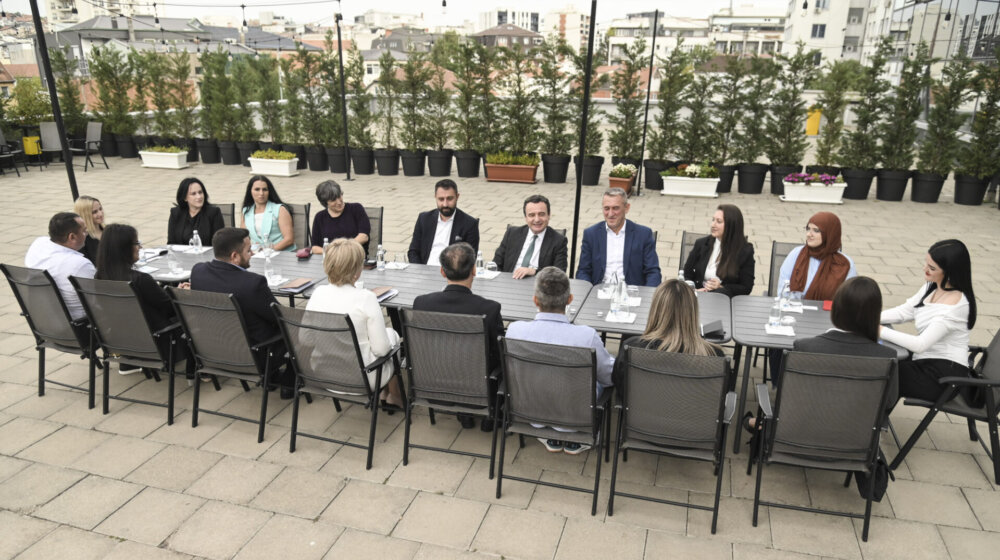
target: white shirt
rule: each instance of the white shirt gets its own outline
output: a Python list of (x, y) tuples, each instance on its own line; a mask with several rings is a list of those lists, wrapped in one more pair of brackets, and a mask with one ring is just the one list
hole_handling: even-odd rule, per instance
[(884, 324), (894, 324), (913, 321), (918, 334), (912, 335), (886, 328), (881, 330), (881, 338), (910, 350), (914, 360), (927, 359), (943, 359), (967, 366), (969, 346), (969, 330), (967, 324), (969, 313), (969, 302), (963, 293), (959, 302), (953, 305), (930, 302), (930, 295), (925, 299), (922, 307), (915, 307), (927, 291), (926, 283), (902, 305), (882, 312), (880, 322)]
[(541, 233), (536, 234), (529, 229), (526, 238), (515, 264), (515, 269), (521, 267), (524, 258), (531, 243), (532, 237), (537, 237), (531, 258), (529, 264), (530, 268), (538, 269), (539, 256), (544, 238), (547, 228), (543, 229)]
[(704, 280), (708, 280), (712, 278), (717, 278), (717, 271), (718, 263), (721, 251), (721, 242), (719, 238), (715, 238), (713, 249), (704, 273)]
[(433, 265), (438, 264), (440, 254), (445, 248), (449, 246), (454, 222), (454, 214), (445, 221), (439, 211), (438, 217), (438, 221), (431, 250), (428, 256), (427, 264)]
[(69, 276), (76, 276), (88, 278), (94, 278), (96, 270), (93, 264), (80, 252), (54, 242), (48, 237), (39, 237), (30, 246), (25, 257), (25, 267), (47, 270), (52, 277), (61, 293), (71, 317), (75, 320), (83, 318), (85, 314), (77, 294), (69, 281)]
[(624, 270), (624, 253), (625, 243), (626, 223), (623, 223), (622, 227), (617, 235), (605, 222), (606, 232), (606, 267), (603, 282), (608, 283), (612, 281), (616, 274), (620, 281), (624, 282), (625, 275)]

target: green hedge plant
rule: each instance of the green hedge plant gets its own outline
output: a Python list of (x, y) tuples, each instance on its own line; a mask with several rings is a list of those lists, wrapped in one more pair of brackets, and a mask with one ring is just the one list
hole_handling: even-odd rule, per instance
[(881, 125), (881, 120), (887, 107), (886, 94), (890, 86), (882, 76), (888, 57), (892, 50), (892, 41), (887, 37), (883, 37), (858, 79), (858, 93), (861, 100), (853, 107), (854, 119), (854, 129), (845, 134), (837, 161), (840, 166), (846, 169), (872, 169), (877, 165), (879, 158), (877, 131)]
[(892, 170), (908, 170), (913, 166), (915, 142), (917, 138), (916, 121), (921, 114), (922, 106), (920, 96), (930, 85), (929, 65), (931, 61), (927, 44), (922, 42), (917, 45), (916, 53), (912, 56), (904, 59), (899, 85), (895, 89), (887, 104), (888, 110), (878, 132), (880, 143), (880, 159), (883, 169)]

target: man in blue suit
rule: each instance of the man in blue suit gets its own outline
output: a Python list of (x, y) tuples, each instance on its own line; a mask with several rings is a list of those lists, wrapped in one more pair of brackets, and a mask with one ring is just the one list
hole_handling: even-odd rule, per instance
[(602, 201), (602, 211), (606, 222), (593, 225), (584, 231), (580, 261), (575, 277), (596, 284), (610, 282), (617, 273), (619, 278), (624, 277), (627, 284), (657, 287), (662, 279), (652, 229), (625, 219), (630, 207), (625, 190), (618, 188), (612, 188), (605, 191)]

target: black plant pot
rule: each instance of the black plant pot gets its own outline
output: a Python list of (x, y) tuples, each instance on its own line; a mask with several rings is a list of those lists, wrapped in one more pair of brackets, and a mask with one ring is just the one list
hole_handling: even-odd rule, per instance
[(323, 146), (311, 145), (305, 148), (308, 169), (312, 171), (326, 171), (328, 168), (328, 163), (326, 150)]
[(638, 168), (641, 164), (641, 160), (628, 157), (612, 156), (612, 166), (620, 164), (630, 164), (634, 165)]
[(458, 176), (465, 178), (478, 177), (479, 175), (481, 157), (479, 153), (473, 150), (459, 150), (454, 152)]
[(196, 142), (201, 161), (206, 164), (218, 164), (221, 160), (217, 141), (214, 139), (206, 139), (198, 138)]
[(784, 185), (783, 180), (786, 175), (793, 173), (797, 173), (802, 171), (802, 165), (772, 165), (770, 171), (770, 192), (774, 195), (784, 195)]
[(325, 151), (329, 169), (333, 173), (347, 173), (348, 165), (348, 158), (343, 147), (326, 147)]
[(958, 174), (954, 175), (955, 185), (954, 202), (961, 205), (978, 206), (982, 204), (984, 199), (985, 194), (990, 182), (990, 178), (981, 178), (970, 175)]
[(833, 176), (837, 176), (842, 172), (841, 168), (834, 166), (813, 165), (809, 165), (805, 167), (805, 173), (810, 174), (825, 174)]
[(373, 151), (368, 149), (350, 148), (350, 154), (351, 160), (354, 170), (357, 175), (369, 175), (374, 174), (374, 170), (375, 166), (374, 162)]
[(581, 184), (589, 186), (598, 185), (601, 177), (601, 170), (603, 166), (604, 158), (600, 156), (584, 156), (581, 163), (578, 156), (574, 156), (573, 161), (577, 166), (577, 171), (581, 178)]
[(571, 156), (562, 154), (543, 154), (541, 158), (543, 173), (544, 183), (565, 183), (567, 177)]
[(306, 151), (304, 145), (295, 143), (291, 144), (282, 144), (282, 150), (293, 153), (298, 159), (296, 169), (307, 169), (307, 164)]
[(841, 172), (846, 183), (845, 189), (843, 193), (843, 198), (854, 200), (866, 200), (869, 194), (872, 182), (877, 172), (873, 169), (853, 169), (843, 168)]
[(280, 149), (280, 145), (277, 144), (271, 141), (261, 141), (257, 144), (259, 144), (259, 150), (265, 150)]
[(441, 150), (427, 150), (427, 163), (429, 175), (433, 177), (447, 177), (451, 175), (452, 162), (452, 158), (454, 151), (450, 149), (445, 149)]
[(720, 175), (716, 190), (717, 193), (730, 193), (732, 189), (732, 184), (735, 173), (737, 169), (737, 166), (731, 165), (717, 165), (716, 167)]
[(174, 146), (180, 147), (187, 150), (187, 162), (198, 162), (199, 159), (197, 146), (195, 139), (183, 138), (176, 138), (172, 140)]
[(138, 153), (135, 147), (133, 140), (132, 135), (123, 135), (115, 134), (114, 136), (117, 147), (118, 155), (123, 158), (134, 158), (138, 157)]
[(673, 162), (662, 160), (645, 160), (643, 163), (645, 178), (645, 188), (651, 190), (662, 191), (663, 187), (663, 179), (660, 172), (672, 167)]
[(152, 137), (144, 135), (137, 135), (132, 135), (132, 141), (135, 147), (136, 151), (143, 151), (149, 146), (153, 145)]
[(760, 194), (763, 190), (765, 176), (768, 170), (768, 166), (764, 164), (752, 163), (743, 163), (738, 166), (738, 173), (737, 177), (738, 183), (738, 192), (742, 194)]
[(912, 173), (910, 170), (899, 170), (879, 169), (877, 173), (876, 190), (876, 196), (877, 200), (898, 202), (902, 200), (904, 195), (907, 184)]
[(931, 173), (925, 173), (915, 172), (913, 175), (913, 183), (911, 189), (911, 201), (925, 203), (937, 203), (947, 176)]
[(400, 155), (402, 162), (404, 176), (422, 176), (425, 174), (426, 162), (426, 150), (401, 150)]
[(165, 147), (174, 145), (172, 138), (160, 136), (152, 136), (151, 139), (152, 145), (159, 147)]
[(399, 150), (395, 149), (375, 149), (374, 156), (379, 176), (389, 176), (398, 175), (400, 162)]
[(258, 148), (258, 142), (254, 141), (250, 142), (237, 142), (236, 146), (239, 153), (241, 164), (246, 167), (250, 167), (249, 158)]
[(240, 165), (241, 163), (239, 151), (234, 141), (218, 141), (218, 148), (223, 165)]
[(102, 133), (101, 140), (101, 152), (104, 157), (118, 157), (118, 147), (114, 135), (109, 133)]

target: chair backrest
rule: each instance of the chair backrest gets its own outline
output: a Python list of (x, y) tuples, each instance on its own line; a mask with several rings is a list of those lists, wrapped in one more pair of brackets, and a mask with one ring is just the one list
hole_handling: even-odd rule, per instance
[(2, 264), (0, 268), (7, 279), (25, 317), (38, 345), (73, 353), (86, 353), (89, 348), (89, 340), (82, 340), (72, 326), (72, 321), (60, 291), (49, 273), (44, 270)]
[(262, 360), (251, 351), (244, 320), (234, 295), (228, 294), (168, 287), (167, 292), (173, 303), (201, 372), (212, 374), (239, 374), (249, 376), (259, 375), (264, 370)]
[(727, 391), (736, 381), (727, 357), (690, 355), (636, 347), (627, 347), (625, 357), (628, 369), (620, 388), (626, 413), (623, 429), (626, 439), (638, 440), (658, 445), (716, 451), (723, 443), (720, 437)]
[(217, 204), (223, 217), (224, 227), (235, 227), (235, 203), (224, 203), (222, 204)]
[(92, 279), (71, 276), (70, 280), (80, 297), (81, 302), (93, 328), (98, 343), (107, 353), (159, 364), (167, 362), (160, 353), (146, 319), (144, 325), (136, 325), (137, 318), (145, 318), (145, 313), (130, 282)]
[(416, 399), (431, 399), (486, 408), (489, 404), (487, 379), (489, 375), (488, 361), (489, 343), (484, 315), (468, 315), (403, 309), (402, 319), (411, 393)]
[(311, 203), (304, 204), (284, 204), (291, 214), (293, 229), (293, 233), (294, 243), (298, 249), (311, 247), (310, 234), (310, 225), (309, 220)]
[[(978, 374), (984, 378), (1000, 383), (1000, 331), (994, 337), (987, 348), (986, 355), (981, 361)], [(993, 388), (994, 402), (1000, 403), (1000, 388)]]
[(382, 244), (383, 234), (383, 218), (384, 208), (380, 206), (378, 207), (366, 207), (364, 209), (368, 217), (371, 227), (370, 229), (367, 258), (375, 261), (378, 245)]
[(768, 295), (773, 297), (778, 295), (777, 292), (781, 287), (777, 285), (779, 280), (781, 267), (791, 250), (802, 244), (785, 242), (773, 241), (772, 246), (770, 266), (770, 274), (768, 280)]
[(683, 231), (680, 250), (680, 259), (678, 269), (683, 269), (694, 246), (696, 241), (705, 235), (697, 232)]
[(783, 370), (773, 410), (775, 419), (766, 436), (768, 443), (767, 454), (778, 453), (804, 458), (831, 461), (854, 461), (868, 463), (874, 460), (886, 405), (888, 384), (896, 367), (895, 358), (878, 358), (793, 352), (784, 355)]
[(349, 315), (323, 312), (307, 311), (303, 308), (289, 308), (272, 302), (271, 306), (280, 325), (295, 373), (302, 379), (305, 387), (314, 390), (330, 390), (340, 393), (366, 395), (370, 391), (364, 371), (364, 363), (358, 343), (355, 329)]
[(91, 121), (92, 122), (88, 122), (86, 132), (86, 142), (101, 142), (102, 129), (103, 123)]
[(61, 144), (58, 132), (58, 129), (55, 122), (42, 122), (40, 125), (40, 136), (42, 148), (45, 151), (50, 151), (61, 150)]
[(516, 422), (528, 422), (571, 429), (578, 431), (594, 431), (596, 427), (596, 356), (594, 348), (556, 345), (505, 338), (502, 345), (505, 389), (505, 407), (510, 419)]

